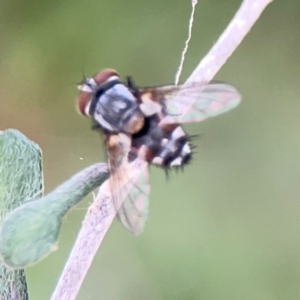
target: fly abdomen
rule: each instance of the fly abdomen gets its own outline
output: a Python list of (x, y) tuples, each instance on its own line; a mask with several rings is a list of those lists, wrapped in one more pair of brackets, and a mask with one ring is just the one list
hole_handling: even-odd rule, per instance
[(174, 167), (180, 167), (189, 162), (191, 158), (191, 149), (186, 135), (180, 125), (177, 124), (167, 125), (163, 127), (160, 127), (155, 124), (154, 119), (150, 118), (150, 122), (153, 122), (149, 128), (148, 132), (143, 135), (133, 139), (133, 143), (132, 141), (133, 148), (137, 149), (138, 156), (145, 160), (150, 164), (154, 164), (163, 168)]
[(187, 163), (188, 163), (191, 158), (191, 149), (188, 142), (187, 137), (183, 130), (181, 126), (177, 125), (169, 133), (168, 138), (164, 138), (162, 141), (162, 145), (161, 150), (158, 154), (153, 160), (152, 163), (160, 165), (166, 167), (178, 167), (182, 166)]

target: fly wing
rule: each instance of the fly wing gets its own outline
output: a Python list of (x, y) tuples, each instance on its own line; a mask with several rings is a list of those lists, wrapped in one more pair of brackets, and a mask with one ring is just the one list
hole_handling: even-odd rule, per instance
[(129, 192), (125, 200), (118, 211), (118, 217), (121, 222), (127, 230), (137, 235), (143, 231), (144, 227), (148, 214), (149, 200), (148, 196), (150, 192), (150, 186), (148, 183), (148, 178), (147, 163), (141, 159), (137, 158), (134, 162), (130, 163), (130, 175), (129, 186), (124, 189)]
[(190, 83), (179, 86), (172, 86), (158, 87), (152, 92), (150, 88), (141, 89), (141, 99), (148, 97), (152, 97), (152, 100), (164, 104), (166, 111), (166, 117), (162, 120), (161, 124), (165, 124), (195, 122), (199, 122), (207, 118), (215, 116), (226, 112), (236, 107), (241, 102), (241, 95), (235, 87), (225, 83), (213, 81), (207, 84)]
[(131, 147), (131, 137), (122, 133), (116, 134), (106, 135), (106, 142), (108, 166), (110, 174), (108, 181), (108, 187), (104, 185), (103, 190), (107, 189), (111, 197), (119, 219), (126, 229), (135, 234), (141, 233), (147, 216), (148, 208), (148, 197), (150, 190), (148, 183), (147, 168), (147, 163), (137, 157), (133, 162), (128, 162), (128, 157)]

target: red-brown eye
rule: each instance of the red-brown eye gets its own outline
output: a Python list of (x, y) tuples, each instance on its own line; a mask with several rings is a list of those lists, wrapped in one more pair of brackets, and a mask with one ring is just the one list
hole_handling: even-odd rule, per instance
[(81, 91), (78, 96), (77, 99), (77, 109), (79, 113), (85, 116), (88, 116), (88, 112), (86, 110), (88, 104), (89, 104), (91, 97), (91, 93), (86, 92), (82, 91)]
[(102, 70), (95, 75), (94, 74), (93, 78), (97, 85), (99, 85), (105, 82), (112, 77), (119, 77), (119, 75), (116, 70), (110, 69), (105, 69), (103, 70)]
[(87, 116), (89, 116), (88, 110), (88, 106), (90, 102), (93, 92), (97, 87), (113, 77), (115, 77), (119, 78), (119, 77), (118, 73), (114, 70), (110, 69), (104, 69), (99, 72), (91, 78), (86, 78), (85, 82), (84, 82), (77, 87), (81, 91), (78, 96), (77, 101), (77, 109), (80, 114)]

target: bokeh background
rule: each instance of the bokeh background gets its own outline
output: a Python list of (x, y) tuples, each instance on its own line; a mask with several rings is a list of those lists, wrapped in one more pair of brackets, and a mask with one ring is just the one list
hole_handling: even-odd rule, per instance
[[(144, 234), (135, 238), (115, 222), (107, 234), (87, 276), (77, 299), (144, 299), (159, 300), (166, 299), (249, 300), (300, 299), (300, 86), (299, 82), (300, 16), (300, 1), (273, 1), (265, 11), (249, 34), (215, 78), (237, 86), (243, 96), (243, 102), (238, 108), (225, 115), (199, 123), (185, 126), (187, 133), (202, 135), (196, 142), (197, 150), (192, 164), (181, 174), (174, 174), (168, 182), (162, 171), (152, 167), (149, 173), (152, 187), (150, 213)], [(88, 0), (59, 0), (45, 1), (2, 0), (0, 6), (0, 129), (17, 128), (42, 147), (46, 194), (76, 172), (93, 163), (104, 160), (103, 145), (97, 134), (90, 130), (90, 122), (77, 114), (74, 105), (77, 93), (76, 85), (82, 78), (82, 73), (89, 76), (105, 67), (115, 68), (123, 75), (132, 75), (139, 86), (173, 83), (187, 33), (188, 18), (191, 10), (190, 1)], [(30, 300), (49, 299), (72, 246), (88, 205), (93, 200), (90, 196), (66, 216), (61, 233), (58, 250), (41, 262), (27, 269)], [(197, 6), (192, 39), (186, 60), (182, 80), (186, 78), (211, 47), (229, 22), (242, 0), (201, 0)]]

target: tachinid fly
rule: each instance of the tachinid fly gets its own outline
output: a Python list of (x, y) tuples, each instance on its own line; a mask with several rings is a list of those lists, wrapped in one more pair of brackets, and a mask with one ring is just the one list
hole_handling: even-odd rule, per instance
[[(115, 70), (106, 69), (101, 71), (91, 78), (87, 78), (79, 85), (78, 108), (80, 113), (91, 118), (94, 123), (94, 128), (100, 130), (104, 135), (109, 170), (111, 174), (109, 180), (110, 192), (120, 220), (127, 229), (136, 234), (141, 233), (147, 215), (148, 205), (148, 196), (150, 189), (147, 183), (147, 163), (153, 164), (166, 169), (172, 167), (181, 167), (188, 163), (191, 157), (191, 149), (187, 137), (180, 124), (187, 122), (198, 122), (210, 117), (215, 116), (230, 110), (238, 105), (241, 99), (240, 93), (232, 86), (221, 82), (199, 83), (186, 84), (183, 86), (137, 87), (130, 76), (123, 82)], [(131, 180), (139, 182), (124, 194), (119, 191), (122, 190), (124, 178), (128, 179), (140, 170), (134, 170), (134, 168), (144, 168), (141, 176)], [(126, 200), (122, 203), (125, 194)]]

